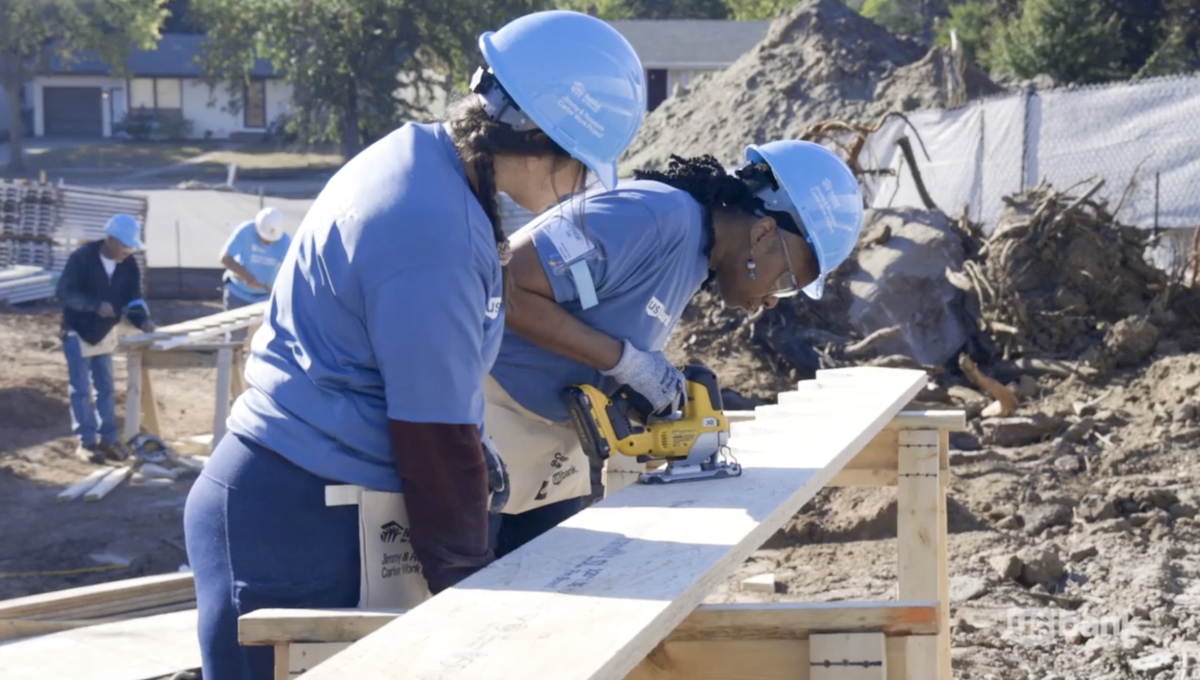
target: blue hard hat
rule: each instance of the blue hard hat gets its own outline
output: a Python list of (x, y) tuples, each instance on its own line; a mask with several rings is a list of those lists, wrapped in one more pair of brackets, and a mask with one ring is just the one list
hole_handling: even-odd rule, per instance
[(647, 111), (647, 88), (642, 64), (629, 42), (605, 21), (579, 12), (556, 10), (532, 13), (513, 20), (495, 32), (484, 32), (477, 43), (491, 72), (517, 107), (556, 143), (594, 172), (607, 189), (615, 188), (617, 177), (617, 160), (632, 141)]
[(140, 250), (144, 247), (140, 238), (140, 226), (133, 216), (126, 214), (116, 214), (109, 219), (104, 228), (104, 234), (115, 238), (127, 247)]
[(757, 193), (767, 209), (789, 213), (806, 235), (806, 240), (813, 249), (819, 270), (817, 278), (802, 290), (812, 299), (820, 299), (823, 293), (825, 276), (849, 257), (858, 241), (862, 229), (864, 209), (861, 189), (849, 166), (830, 150), (812, 142), (793, 140), (781, 140), (745, 147), (745, 159), (752, 163), (765, 162), (770, 168), (780, 190), (767, 187)]

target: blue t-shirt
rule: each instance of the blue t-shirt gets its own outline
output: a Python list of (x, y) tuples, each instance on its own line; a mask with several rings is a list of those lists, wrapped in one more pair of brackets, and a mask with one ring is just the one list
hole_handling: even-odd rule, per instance
[(451, 140), (442, 124), (408, 124), (362, 151), (331, 179), (307, 214), (284, 261), (261, 330), (255, 335), (246, 369), (247, 389), (232, 408), (228, 429), (273, 450), (319, 477), (380, 491), (401, 492), (390, 451), (387, 420), (483, 425), (482, 382), (498, 353), (504, 322), (501, 275), (491, 224), (470, 189)]
[[(541, 214), (517, 233), (532, 232), (534, 244), (557, 302), (581, 322), (646, 351), (662, 350), (692, 296), (699, 290), (708, 275), (702, 207), (688, 194), (664, 184), (648, 181), (621, 182), (615, 190), (576, 199)], [(619, 387), (614, 380), (585, 365), (536, 346), (507, 330), (492, 375), (520, 406), (557, 423), (570, 420), (561, 396), (563, 388), (576, 383), (593, 384), (608, 392)], [(598, 304), (583, 311), (571, 271), (562, 268), (563, 257), (556, 239), (568, 253), (579, 251), (578, 241), (566, 236), (562, 227), (576, 224), (582, 202), (584, 231), (600, 258), (587, 260), (596, 289)]]
[[(291, 237), (285, 233), (277, 240), (270, 244), (264, 243), (257, 234), (254, 221), (250, 220), (243, 223), (234, 230), (223, 246), (222, 253), (229, 255), (252, 274), (257, 280), (270, 288), (273, 284), (280, 266), (291, 242)], [(245, 301), (258, 302), (265, 300), (269, 297), (269, 291), (262, 291), (251, 288), (228, 272), (224, 276), (231, 293)]]

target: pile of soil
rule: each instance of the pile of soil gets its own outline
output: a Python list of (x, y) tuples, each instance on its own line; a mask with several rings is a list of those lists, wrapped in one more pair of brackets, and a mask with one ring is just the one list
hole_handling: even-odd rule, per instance
[[(686, 156), (711, 154), (724, 164), (739, 164), (745, 144), (781, 138), (799, 138), (808, 125), (831, 119), (871, 125), (887, 112), (946, 106), (951, 63), (946, 52), (908, 38), (895, 36), (837, 0), (803, 0), (784, 16), (773, 22), (764, 40), (723, 71), (700, 77), (649, 114), (622, 160), (623, 170), (664, 167), (671, 154)], [(968, 69), (965, 78), (968, 98), (997, 93), (1002, 89), (977, 70)]]

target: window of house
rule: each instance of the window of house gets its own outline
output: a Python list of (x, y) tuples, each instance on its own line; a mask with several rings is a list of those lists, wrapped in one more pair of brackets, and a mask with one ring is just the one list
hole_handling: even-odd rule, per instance
[(245, 87), (244, 108), (244, 127), (249, 128), (265, 128), (267, 116), (266, 111), (266, 82), (262, 80), (253, 80)]
[(135, 111), (141, 109), (149, 111), (180, 111), (182, 107), (182, 85), (180, 79), (171, 79), (135, 78), (130, 81), (129, 96), (130, 109)]

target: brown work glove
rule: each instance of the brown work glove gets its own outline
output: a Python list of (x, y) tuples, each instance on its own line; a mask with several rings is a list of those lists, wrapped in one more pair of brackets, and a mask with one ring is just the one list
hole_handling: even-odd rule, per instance
[(471, 425), (416, 423), (389, 420), (389, 430), (395, 467), (403, 485), (403, 492), (410, 523), (411, 543), (431, 592), (436, 595), (495, 560), (489, 545), (488, 507), (490, 494), (487, 467), (477, 426)]

